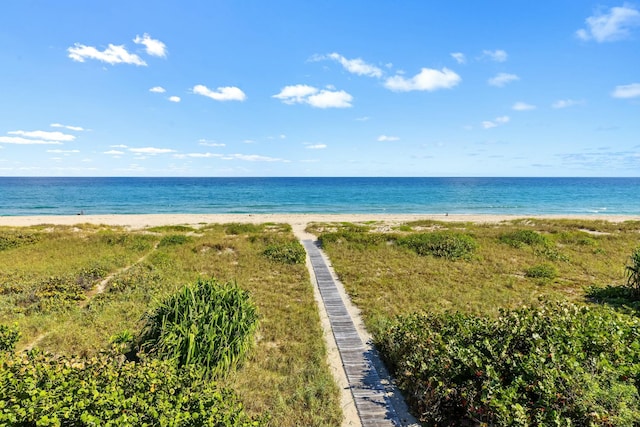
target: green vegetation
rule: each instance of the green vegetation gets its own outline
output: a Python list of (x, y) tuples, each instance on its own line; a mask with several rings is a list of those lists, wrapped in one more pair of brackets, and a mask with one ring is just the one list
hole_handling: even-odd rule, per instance
[(408, 247), (419, 255), (429, 255), (450, 260), (463, 259), (469, 259), (477, 247), (477, 243), (471, 236), (458, 233), (444, 232), (434, 232), (430, 233), (411, 234), (398, 240), (398, 245)]
[[(18, 339), (16, 355), (3, 355), (0, 364), (0, 381), (9, 377), (9, 365), (35, 363), (26, 370), (51, 377), (55, 395), (45, 391), (47, 401), (62, 405), (65, 398), (83, 387), (81, 378), (95, 376), (94, 380), (106, 386), (110, 377), (122, 375), (123, 388), (106, 389), (96, 386), (97, 397), (111, 403), (111, 393), (127, 397), (112, 404), (114, 408), (142, 408), (167, 414), (165, 421), (148, 421), (156, 425), (168, 425), (170, 420), (182, 420), (174, 425), (208, 425), (188, 419), (188, 414), (218, 413), (234, 421), (222, 425), (240, 425), (250, 418), (269, 426), (338, 425), (341, 419), (338, 389), (327, 366), (326, 353), (312, 287), (305, 264), (282, 264), (265, 257), (264, 252), (269, 245), (294, 241), (288, 224), (267, 224), (244, 226), (212, 224), (203, 225), (194, 231), (174, 227), (129, 231), (119, 228), (84, 224), (71, 227), (50, 225), (0, 230), (3, 235), (38, 235), (37, 240), (2, 250), (0, 266), (0, 324), (16, 325), (19, 336), (0, 335), (0, 344)], [(141, 319), (170, 296), (179, 293), (185, 284), (209, 281), (214, 276), (219, 284), (236, 283), (239, 291), (248, 293), (260, 317), (259, 327), (251, 341), (253, 348), (245, 357), (241, 367), (216, 378), (217, 385), (192, 378), (203, 375), (200, 369), (184, 367), (140, 353), (137, 363), (124, 362), (122, 353), (135, 360), (130, 352), (143, 325)], [(28, 413), (51, 416), (49, 403), (37, 403), (36, 389), (25, 390), (31, 378), (25, 372), (24, 385), (16, 384), (4, 388), (9, 393), (26, 392), (22, 408)], [(162, 390), (176, 395), (155, 398), (151, 391), (153, 370), (168, 386)], [(68, 383), (57, 383), (75, 362), (95, 367), (71, 373)], [(93, 397), (78, 394), (74, 399), (94, 408)], [(30, 360), (22, 350), (32, 346), (37, 348)], [(128, 425), (123, 419), (104, 418), (118, 425)], [(35, 425), (34, 419), (19, 418), (27, 425)], [(80, 413), (63, 405), (61, 412)], [(131, 421), (129, 425), (140, 425), (147, 421)], [(132, 385), (135, 381), (141, 382), (138, 390)], [(177, 244), (159, 244), (163, 240)], [(187, 400), (180, 407), (181, 397)]]
[[(413, 413), (428, 425), (537, 425), (622, 425), (635, 426), (640, 418), (640, 300), (635, 298), (629, 280), (634, 270), (639, 222), (610, 223), (599, 220), (515, 220), (494, 224), (445, 223), (418, 221), (394, 227), (394, 231), (374, 226), (358, 232), (332, 224), (312, 224), (307, 231), (317, 233), (347, 291), (363, 313), (364, 321), (411, 404)], [(421, 256), (417, 250), (408, 251), (401, 242), (426, 240), (423, 235), (471, 236), (474, 249), (456, 263), (453, 257)], [(627, 286), (623, 266), (627, 265)], [(607, 304), (593, 307), (592, 302)]]
[(180, 366), (189, 366), (201, 369), (205, 378), (225, 375), (230, 369), (236, 367), (246, 356), (253, 344), (254, 334), (258, 320), (255, 306), (250, 300), (248, 294), (233, 284), (221, 284), (214, 280), (199, 280), (194, 286), (187, 286), (165, 299), (144, 318), (143, 328), (138, 341), (138, 345), (142, 352), (161, 359), (174, 361)]
[(468, 425), (472, 424), (505, 426), (552, 425), (600, 425), (633, 426), (640, 418), (640, 397), (637, 386), (640, 375), (640, 319), (624, 315), (602, 307), (590, 308), (566, 304), (549, 304), (542, 307), (503, 311), (497, 319), (460, 314), (446, 314), (437, 316), (415, 315), (400, 318), (377, 339), (377, 343), (416, 412), (423, 421), (438, 425)]
[(301, 244), (297, 241), (292, 241), (287, 243), (275, 244), (270, 245), (264, 250), (263, 255), (268, 258), (276, 262), (287, 264), (302, 264), (305, 262), (306, 252)]
[(630, 264), (627, 264), (625, 268), (627, 275), (627, 285), (632, 291), (632, 292), (636, 298), (640, 298), (640, 248), (636, 248), (633, 252), (630, 257)]

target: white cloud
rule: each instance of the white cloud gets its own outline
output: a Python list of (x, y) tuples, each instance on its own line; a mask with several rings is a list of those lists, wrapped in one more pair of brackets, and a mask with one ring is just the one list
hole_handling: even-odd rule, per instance
[(305, 103), (307, 97), (314, 94), (318, 92), (318, 89), (314, 87), (300, 84), (296, 85), (292, 85), (284, 87), (279, 94), (271, 96), (281, 100), (286, 104)]
[(533, 110), (537, 108), (536, 106), (522, 102), (516, 102), (512, 107), (513, 110), (518, 111), (524, 111)]
[(313, 150), (319, 149), (323, 149), (327, 148), (327, 145), (325, 144), (309, 144), (305, 146), (307, 147), (305, 148), (310, 149), (315, 149)]
[(133, 41), (137, 44), (141, 44), (145, 46), (146, 50), (146, 53), (152, 56), (162, 57), (166, 57), (166, 45), (162, 42), (158, 40), (151, 38), (146, 32), (141, 38), (138, 34)]
[(381, 142), (385, 142), (398, 141), (400, 138), (396, 136), (394, 136), (380, 135), (377, 139), (377, 141)]
[(311, 86), (298, 84), (284, 87), (281, 92), (271, 97), (279, 99), (286, 104), (305, 103), (317, 108), (347, 108), (352, 106), (351, 102), (353, 99), (352, 95), (342, 90), (338, 91), (334, 90), (320, 90)]
[(199, 145), (215, 147), (224, 147), (227, 145), (223, 143), (218, 143), (214, 141), (210, 141), (205, 139), (201, 139), (198, 141)]
[(171, 96), (167, 99), (170, 101), (175, 103), (179, 103), (181, 100), (181, 98), (177, 96)]
[(632, 83), (634, 84), (616, 86), (616, 87), (612, 93), (611, 96), (615, 98), (631, 98), (640, 97), (640, 83)]
[(21, 137), (0, 136), (0, 143), (22, 145), (62, 145), (62, 142), (58, 141), (47, 140), (35, 139), (29, 139)]
[(110, 148), (121, 148), (125, 149), (129, 147), (128, 146), (123, 144), (120, 144), (116, 145), (111, 145)]
[(110, 150), (108, 151), (102, 153), (104, 154), (117, 156), (125, 154), (124, 152), (116, 150)]
[(57, 123), (50, 124), (51, 127), (58, 128), (63, 128), (74, 131), (84, 131), (85, 129), (81, 127), (65, 125)]
[(566, 100), (559, 100), (555, 101), (552, 105), (552, 108), (557, 109), (561, 109), (584, 104), (584, 101), (580, 100), (564, 99)]
[(140, 154), (151, 154), (153, 155), (158, 154), (162, 154), (175, 152), (175, 150), (171, 149), (167, 149), (151, 147), (145, 147), (143, 148), (129, 148), (129, 151)]
[(390, 77), (385, 81), (384, 86), (393, 91), (400, 92), (413, 91), (417, 90), (422, 91), (432, 91), (442, 89), (448, 89), (457, 85), (461, 80), (460, 76), (451, 70), (444, 68), (440, 70), (426, 68), (422, 68), (420, 73), (408, 79), (400, 75)]
[(320, 56), (315, 59), (330, 59), (339, 62), (349, 73), (379, 78), (384, 74), (381, 69), (371, 64), (369, 64), (359, 58), (353, 59), (348, 59), (337, 53), (332, 53), (324, 57)]
[(51, 150), (46, 150), (46, 152), (51, 153), (55, 153), (60, 154), (64, 153), (65, 154), (74, 153), (78, 153), (81, 151), (77, 150), (69, 150), (53, 149), (49, 149)]
[(318, 108), (347, 108), (352, 107), (351, 101), (353, 100), (353, 96), (342, 90), (338, 91), (322, 90), (319, 93), (312, 95), (307, 98), (307, 103), (312, 106)]
[(266, 156), (256, 155), (232, 154), (226, 158), (236, 159), (253, 162), (288, 162), (283, 159), (270, 157)]
[(160, 86), (156, 86), (151, 88), (150, 87), (149, 91), (155, 93), (164, 93), (166, 92), (165, 88), (164, 88)]
[(363, 121), (369, 121), (370, 119), (370, 117), (366, 116), (362, 116), (364, 117), (359, 117), (354, 120), (359, 121), (365, 122)]
[(640, 12), (632, 6), (625, 4), (624, 6), (611, 8), (608, 12), (604, 13), (599, 11), (595, 15), (588, 17), (585, 21), (587, 25), (587, 29), (579, 29), (576, 33), (577, 37), (583, 40), (589, 40), (593, 39), (599, 43), (619, 40), (629, 37), (632, 28), (640, 25)]
[(71, 59), (78, 62), (85, 62), (86, 59), (93, 59), (113, 65), (122, 63), (127, 64), (131, 64), (139, 66), (147, 66), (146, 62), (137, 55), (128, 52), (125, 47), (121, 45), (119, 46), (111, 44), (104, 51), (100, 51), (94, 47), (75, 43), (73, 47), (69, 47), (67, 50)]
[(496, 118), (492, 121), (483, 121), (481, 124), (484, 129), (489, 129), (508, 123), (511, 119), (507, 116), (501, 116)]
[(207, 97), (213, 99), (217, 101), (244, 101), (246, 98), (246, 94), (240, 89), (236, 87), (219, 87), (214, 91), (203, 85), (197, 85), (192, 88), (193, 93)]
[(71, 141), (75, 140), (76, 136), (62, 133), (57, 131), (52, 132), (44, 131), (25, 131), (20, 130), (16, 131), (11, 131), (7, 133), (13, 135), (18, 135), (29, 138), (39, 139), (51, 141)]
[(451, 53), (451, 56), (456, 60), (458, 64), (465, 64), (466, 62), (466, 57), (463, 53), (457, 52), (453, 53)]
[(499, 87), (503, 87), (509, 83), (519, 80), (518, 76), (514, 74), (500, 73), (488, 80), (488, 84), (494, 86)]
[(508, 59), (508, 55), (506, 51), (498, 49), (493, 51), (489, 50), (483, 50), (483, 57), (486, 57), (493, 61), (498, 62), (504, 62)]
[(224, 157), (220, 154), (218, 154), (207, 152), (205, 153), (195, 153), (181, 154), (177, 154), (173, 155), (173, 157), (178, 158), (184, 158), (188, 157), (193, 158), (219, 158)]

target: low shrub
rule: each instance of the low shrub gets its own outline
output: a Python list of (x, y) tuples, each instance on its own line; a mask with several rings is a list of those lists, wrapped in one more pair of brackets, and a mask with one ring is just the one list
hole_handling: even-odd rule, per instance
[(160, 241), (157, 247), (175, 246), (184, 244), (192, 240), (189, 236), (184, 235), (180, 234), (175, 234), (173, 235), (168, 235), (163, 237)]
[(635, 297), (636, 298), (640, 298), (640, 248), (636, 248), (633, 252), (630, 257), (630, 263), (625, 268), (627, 276), (627, 285), (632, 291)]
[(263, 224), (241, 223), (230, 223), (225, 226), (225, 230), (226, 234), (231, 235), (237, 235), (254, 233), (258, 233), (262, 231), (264, 226)]
[(531, 278), (546, 279), (553, 279), (557, 277), (557, 272), (556, 268), (552, 265), (546, 264), (539, 264), (541, 265), (536, 265), (529, 268), (525, 270), (525, 277)]
[(399, 387), (404, 391), (414, 412), (424, 422), (430, 425), (475, 425), (520, 426), (575, 425), (634, 426), (640, 418), (640, 319), (620, 313), (606, 307), (582, 307), (570, 304), (548, 304), (541, 307), (504, 311), (495, 319), (450, 313), (434, 316), (415, 314), (401, 318), (376, 337), (378, 347), (397, 379)]
[(0, 233), (0, 251), (5, 250), (17, 248), (21, 246), (37, 243), (40, 239), (40, 237), (38, 234), (17, 230), (2, 230)]
[(252, 345), (258, 321), (256, 309), (247, 292), (232, 283), (222, 284), (213, 279), (199, 281), (193, 285), (184, 287), (176, 293), (161, 301), (156, 308), (144, 317), (142, 330), (138, 339), (138, 346), (142, 353), (161, 359), (174, 361), (179, 366), (191, 366), (199, 368), (205, 377), (222, 376), (244, 359)]
[(548, 242), (547, 238), (543, 235), (535, 231), (523, 229), (503, 234), (499, 237), (499, 240), (504, 243), (508, 244), (513, 247), (518, 248), (522, 247), (526, 245), (531, 246), (542, 245), (546, 245)]
[(55, 356), (32, 351), (18, 354), (0, 353), (0, 425), (25, 426), (83, 426), (87, 425), (136, 426), (205, 426), (228, 427), (261, 425), (264, 420), (253, 420), (246, 414), (242, 405), (233, 392), (212, 382), (202, 380), (197, 371), (177, 368), (174, 364), (165, 361), (151, 360), (140, 363), (126, 362), (106, 354), (101, 354), (89, 359)]
[(469, 259), (473, 252), (477, 249), (478, 245), (474, 238), (468, 235), (464, 234), (449, 232), (435, 232), (431, 233), (426, 233), (414, 234), (397, 239), (398, 245), (407, 247), (422, 256), (429, 255), (443, 258), (451, 260), (462, 259)]
[(324, 233), (319, 237), (319, 241), (323, 244), (337, 243), (346, 242), (353, 243), (362, 248), (379, 245), (381, 243), (394, 239), (394, 236), (388, 234), (378, 233), (372, 233), (365, 230), (356, 231), (350, 230), (344, 230), (342, 231)]
[(305, 262), (306, 256), (306, 252), (303, 246), (296, 241), (286, 243), (269, 245), (263, 252), (263, 255), (269, 259), (276, 262), (286, 264), (301, 264)]
[(16, 326), (11, 327), (0, 323), (0, 352), (11, 352), (15, 350), (15, 347), (20, 338), (20, 332)]

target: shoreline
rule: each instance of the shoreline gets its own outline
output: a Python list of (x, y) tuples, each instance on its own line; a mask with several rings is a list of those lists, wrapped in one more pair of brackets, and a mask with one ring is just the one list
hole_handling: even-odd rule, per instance
[(167, 225), (198, 225), (204, 223), (263, 223), (267, 222), (288, 223), (295, 227), (307, 224), (311, 222), (356, 222), (377, 221), (394, 224), (420, 220), (428, 220), (452, 222), (495, 223), (519, 219), (557, 219), (598, 220), (611, 222), (640, 221), (640, 216), (633, 215), (533, 215), (461, 214), (318, 214), (313, 213), (305, 214), (285, 214), (277, 213), (263, 214), (188, 214), (117, 214), (95, 215), (52, 215), (30, 216), (0, 216), (0, 226), (28, 226), (44, 224), (71, 225), (86, 223), (128, 227), (134, 229)]

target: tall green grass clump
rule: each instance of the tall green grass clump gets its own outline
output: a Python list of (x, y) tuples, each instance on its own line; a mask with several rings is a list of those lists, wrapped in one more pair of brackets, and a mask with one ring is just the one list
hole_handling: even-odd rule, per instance
[(548, 241), (545, 236), (535, 231), (531, 230), (522, 229), (502, 234), (499, 238), (500, 241), (509, 245), (515, 248), (520, 248), (524, 246), (528, 246), (547, 245)]
[(627, 276), (627, 285), (632, 291), (634, 298), (640, 298), (640, 248), (636, 248), (633, 252), (630, 257), (630, 264), (626, 265), (625, 269)]
[(414, 234), (399, 238), (397, 242), (401, 246), (407, 247), (422, 256), (430, 255), (436, 257), (452, 260), (463, 259), (469, 259), (478, 246), (474, 238), (466, 234), (447, 232), (434, 232), (432, 233), (424, 233)]
[(160, 359), (172, 360), (180, 366), (194, 366), (201, 369), (205, 377), (220, 377), (243, 361), (253, 344), (254, 335), (258, 322), (256, 308), (246, 291), (231, 283), (222, 284), (213, 279), (199, 281), (193, 285), (186, 286), (160, 303), (155, 309), (144, 317), (142, 330), (138, 341), (141, 352)]
[(456, 313), (433, 315), (415, 314), (400, 318), (377, 337), (377, 344), (409, 400), (415, 414), (428, 425), (557, 426), (637, 426), (640, 419), (640, 319), (603, 307), (592, 308), (564, 303), (559, 303), (502, 312), (496, 319)]

